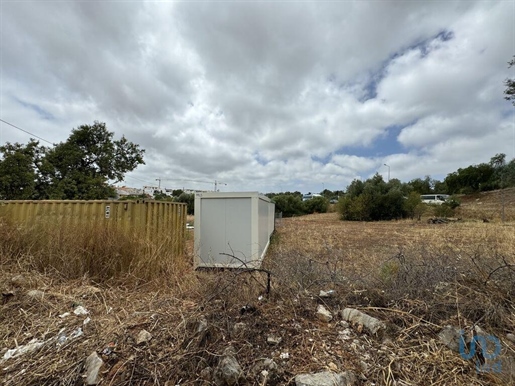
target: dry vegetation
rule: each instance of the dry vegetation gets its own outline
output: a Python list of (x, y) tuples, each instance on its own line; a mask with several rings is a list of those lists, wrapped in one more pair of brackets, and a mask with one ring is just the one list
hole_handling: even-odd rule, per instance
[(484, 192), (462, 197), (462, 206), (457, 211), (457, 215), (464, 218), (475, 219), (485, 219), (491, 221), (501, 221), (502, 203), (504, 200), (505, 214), (505, 221), (515, 221), (515, 187), (505, 189), (502, 191)]
[[(272, 358), (278, 366), (265, 384), (294, 384), (294, 375), (328, 369), (334, 371), (353, 370), (360, 385), (506, 385), (515, 382), (509, 360), (515, 355), (515, 344), (505, 339), (507, 333), (515, 333), (515, 223), (474, 221), (440, 224), (411, 221), (364, 223), (339, 221), (336, 213), (330, 213), (281, 220), (263, 266), (273, 274), (271, 292), (266, 294), (266, 274), (262, 272), (192, 270), (192, 232), (184, 258), (171, 261), (165, 249), (148, 249), (121, 235), (92, 234), (93, 230), (68, 230), (73, 237), (55, 236), (55, 248), (11, 224), (2, 223), (0, 230), (0, 285), (3, 295), (0, 318), (0, 383), (4, 385), (81, 385), (85, 358), (95, 350), (104, 360), (101, 385), (210, 385), (208, 367), (215, 368), (226, 348), (232, 346), (245, 375), (241, 384), (265, 385), (261, 372), (263, 358)], [(443, 326), (449, 324), (465, 328), (475, 323), (502, 341), (503, 373), (477, 373), (473, 362), (465, 360), (442, 344), (437, 337)], [(356, 308), (386, 322), (388, 330), (380, 336), (370, 335), (359, 326), (352, 326), (350, 335), (344, 335), (339, 316), (329, 323), (318, 320), (315, 315), (318, 304), (323, 304), (334, 313), (346, 307)], [(34, 339), (45, 343), (39, 350), (6, 360), (1, 359), (7, 350), (27, 344)], [(72, 312), (79, 304), (86, 308), (90, 321), (84, 324), (87, 315), (60, 317), (66, 312)], [(150, 341), (137, 344), (136, 337), (143, 328), (153, 334)], [(335, 290), (335, 296), (327, 299), (318, 298), (319, 290)], [(282, 338), (279, 344), (273, 345), (266, 343), (269, 335)], [(93, 250), (87, 240), (101, 240)], [(84, 335), (71, 338), (80, 327)]]

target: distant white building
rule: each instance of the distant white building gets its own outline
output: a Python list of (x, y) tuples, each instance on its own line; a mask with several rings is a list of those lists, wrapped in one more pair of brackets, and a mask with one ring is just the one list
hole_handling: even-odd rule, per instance
[(135, 196), (143, 194), (145, 194), (145, 192), (143, 189), (127, 187), (126, 186), (123, 186), (119, 187), (115, 187), (116, 192), (119, 197), (130, 196)]

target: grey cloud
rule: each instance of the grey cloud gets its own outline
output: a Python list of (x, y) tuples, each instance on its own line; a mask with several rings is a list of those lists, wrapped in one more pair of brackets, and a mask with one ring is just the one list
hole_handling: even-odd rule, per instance
[[(234, 189), (259, 188), (259, 184), (280, 189), (313, 188), (326, 180), (328, 188), (341, 189), (357, 175), (373, 173), (384, 160), (340, 154), (342, 148), (352, 146), (356, 153), (382, 140), (388, 127), (404, 127), (397, 138), (406, 153), (391, 154), (393, 150), (385, 149), (386, 158), (398, 177), (410, 178), (452, 170), (460, 159), (467, 165), (483, 156), (475, 150), (484, 144), (484, 152), (509, 151), (511, 112), (502, 99), (502, 81), (512, 73), (507, 68), (514, 40), (510, 27), (515, 23), (510, 2), (456, 1), (442, 2), (228, 2), (179, 2), (175, 3), (129, 2), (11, 2), (3, 4), (2, 45), (2, 116), (55, 141), (65, 140), (72, 128), (96, 120), (105, 121), (110, 129), (147, 149), (147, 165), (133, 175), (141, 180), (150, 175), (202, 179), (227, 178)], [(2, 127), (2, 139), (24, 138)]]

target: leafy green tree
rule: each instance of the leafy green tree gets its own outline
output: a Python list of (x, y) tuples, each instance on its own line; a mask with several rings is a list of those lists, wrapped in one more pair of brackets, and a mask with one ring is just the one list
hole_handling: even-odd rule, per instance
[(361, 195), (357, 196), (346, 195), (339, 200), (338, 204), (337, 209), (341, 216), (341, 220), (356, 221), (361, 221), (368, 220), (368, 214), (366, 210), (365, 196)]
[(364, 183), (360, 180), (356, 179), (351, 182), (351, 183), (347, 188), (346, 194), (352, 197), (361, 195), (364, 189)]
[(328, 189), (324, 189), (320, 194), (324, 197), (328, 199), (332, 199), (330, 198), (334, 196), (334, 193)]
[(172, 197), (168, 195), (164, 192), (155, 190), (154, 193), (154, 200), (159, 201), (173, 201), (173, 197)]
[(184, 203), (188, 204), (187, 205), (187, 213), (191, 215), (195, 214), (194, 213), (194, 207), (195, 195), (192, 193), (186, 193), (184, 192), (174, 199), (174, 201)]
[(185, 192), (181, 189), (176, 189), (172, 190), (172, 195), (173, 197), (177, 197), (181, 195), (181, 194)]
[(507, 187), (511, 186), (515, 186), (515, 159), (514, 157), (505, 167), (505, 185), (503, 185)]
[(447, 194), (448, 192), (448, 188), (445, 182), (443, 181), (441, 181), (435, 180), (434, 185), (434, 193), (441, 194)]
[(505, 187), (506, 157), (505, 153), (500, 153), (492, 157), (489, 164), (491, 165), (494, 170), (494, 172), (491, 178), (491, 184), (494, 189), (498, 187), (502, 189)]
[(305, 208), (304, 204), (302, 200), (302, 196), (294, 193), (290, 194), (285, 193), (274, 196), (272, 200), (275, 204), (275, 212), (282, 212), (284, 217), (288, 217), (301, 215), (306, 214)]
[[(505, 82), (506, 88), (504, 92), (506, 100), (511, 101), (514, 106), (515, 106), (515, 79), (506, 79)], [(508, 62), (510, 68), (515, 65), (515, 57), (514, 55), (514, 59)]]
[(453, 194), (468, 194), (484, 190), (490, 190), (495, 188), (491, 180), (491, 178), (495, 171), (493, 165), (483, 163), (478, 165), (472, 165), (465, 168), (459, 168), (456, 172), (448, 174), (444, 181), (448, 189), (448, 193)]
[(93, 125), (83, 125), (73, 130), (67, 141), (56, 145), (46, 152), (43, 162), (42, 177), (44, 184), (45, 195), (53, 199), (103, 199), (114, 195), (114, 189), (109, 185), (109, 181), (116, 182), (122, 181), (125, 173), (134, 170), (139, 164), (144, 164), (143, 157), (144, 150), (140, 149), (138, 145), (128, 141), (124, 136), (118, 140), (113, 140), (114, 133), (108, 131), (105, 124), (95, 121)]
[(329, 200), (325, 197), (313, 197), (313, 198), (304, 202), (304, 206), (307, 213), (326, 213), (328, 209), (329, 205)]
[(19, 200), (32, 199), (36, 197), (37, 175), (37, 164), (40, 157), (41, 150), (37, 141), (31, 139), (27, 145), (16, 143), (12, 144), (8, 143), (0, 147), (0, 151), (2, 155), (0, 162), (0, 198), (10, 200)]
[(433, 193), (434, 191), (434, 183), (430, 176), (426, 176), (424, 179), (418, 178), (412, 180), (408, 183), (412, 186), (414, 191), (419, 193), (420, 195), (423, 194)]
[(420, 195), (418, 191), (412, 191), (409, 195), (405, 200), (403, 206), (404, 211), (408, 217), (412, 219), (415, 218), (420, 219), (426, 208), (426, 205), (423, 204)]
[(404, 209), (404, 203), (405, 199), (400, 189), (396, 188), (392, 188), (386, 193), (383, 198), (383, 204), (381, 209), (379, 218), (378, 219), (382, 220), (399, 219), (403, 218), (405, 214)]
[(126, 173), (135, 169), (139, 164), (143, 164), (143, 151), (137, 145), (130, 142), (124, 137), (118, 140), (113, 140), (113, 133), (108, 131), (104, 123), (96, 122), (92, 125), (84, 125), (74, 129), (66, 142), (55, 145), (51, 148), (41, 147), (37, 141), (31, 140), (27, 145), (9, 144), (0, 147), (0, 152), (4, 155), (0, 161), (0, 197), (6, 199), (104, 199), (115, 195), (115, 190), (108, 184), (121, 181)]
[(387, 183), (384, 181), (381, 175), (377, 174), (371, 178), (364, 182), (355, 179), (348, 188), (347, 193), (339, 202), (338, 209), (343, 220), (368, 221), (387, 220), (401, 218), (405, 215), (404, 204), (405, 198), (403, 190), (408, 190), (399, 180), (392, 180)]

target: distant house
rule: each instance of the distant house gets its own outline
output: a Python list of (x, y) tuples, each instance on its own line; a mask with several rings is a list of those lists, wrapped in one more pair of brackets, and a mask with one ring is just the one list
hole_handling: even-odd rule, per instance
[(135, 196), (141, 195), (145, 193), (143, 189), (127, 187), (125, 186), (121, 186), (123, 187), (115, 187), (116, 192), (118, 197)]

